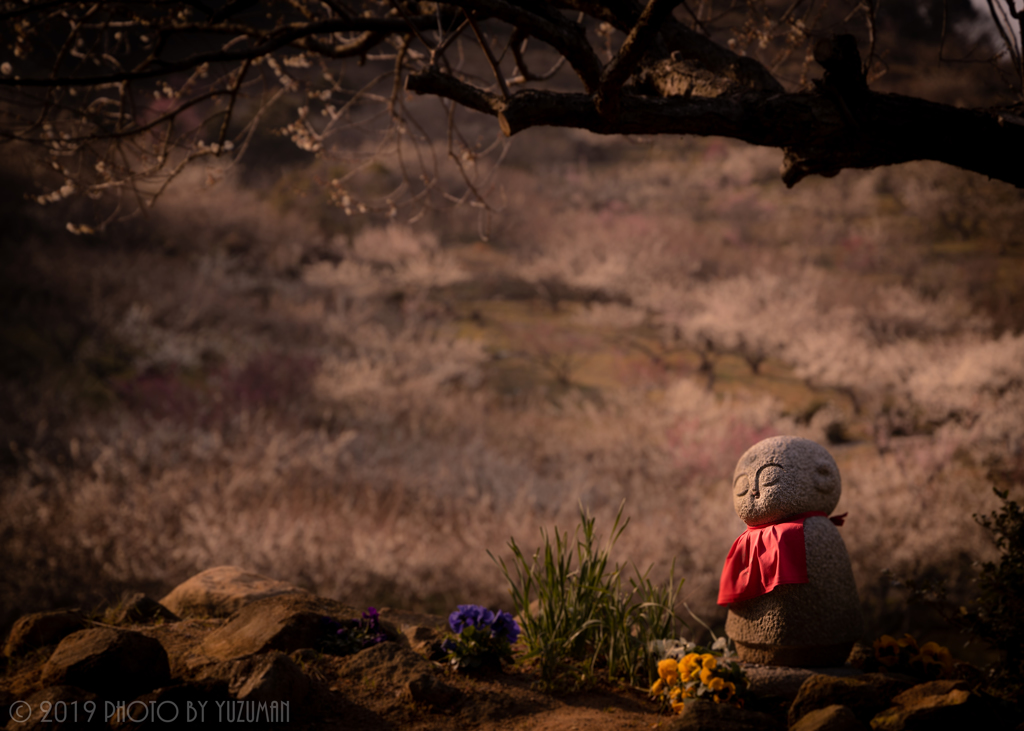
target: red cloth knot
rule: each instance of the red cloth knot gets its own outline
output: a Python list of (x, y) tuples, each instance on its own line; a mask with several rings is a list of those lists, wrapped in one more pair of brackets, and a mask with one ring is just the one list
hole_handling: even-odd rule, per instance
[[(734, 542), (726, 559), (721, 577), (718, 605), (726, 605), (763, 595), (784, 584), (808, 583), (804, 532), (804, 521), (809, 517), (816, 516), (827, 517), (826, 512), (812, 511), (785, 518), (781, 521), (748, 527)], [(829, 518), (837, 526), (843, 526), (847, 513)]]

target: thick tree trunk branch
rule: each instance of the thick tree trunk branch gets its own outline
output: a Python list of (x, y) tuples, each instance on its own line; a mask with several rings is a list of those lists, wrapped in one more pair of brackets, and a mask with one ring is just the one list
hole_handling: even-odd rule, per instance
[(604, 69), (601, 78), (601, 84), (596, 95), (599, 110), (604, 114), (614, 114), (617, 108), (622, 85), (634, 71), (644, 56), (649, 50), (662, 24), (681, 0), (650, 0), (625, 40), (617, 55)]
[[(655, 72), (652, 79), (662, 94), (683, 93), (682, 89), (669, 87), (683, 77), (700, 75), (715, 79), (712, 94), (698, 89), (697, 95), (715, 95), (724, 91), (749, 90), (782, 91), (783, 87), (764, 66), (752, 58), (739, 55), (679, 21), (669, 12), (658, 25), (658, 31), (648, 50), (651, 56), (663, 58), (660, 73)], [(599, 19), (628, 34), (637, 27), (645, 7), (634, 0), (560, 0), (556, 5), (577, 10)], [(690, 83), (691, 89), (710, 85)], [(673, 79), (667, 85), (662, 82), (662, 76)]]
[(918, 160), (937, 160), (1024, 187), (1024, 125), (1017, 117), (981, 110), (967, 110), (899, 95), (869, 93), (855, 127), (831, 97), (817, 92), (791, 93), (748, 92), (709, 98), (623, 96), (617, 115), (612, 120), (599, 113), (591, 96), (522, 89), (505, 101), (482, 92), (439, 71), (410, 75), (408, 88), (415, 92), (445, 96), (474, 109), (497, 116), (504, 132), (511, 135), (533, 126), (581, 127), (600, 134), (687, 134), (730, 137), (754, 144), (780, 148), (787, 153), (782, 177), (789, 187), (810, 174), (830, 176), (845, 168), (869, 168)]
[[(429, 68), (423, 72), (413, 73), (407, 77), (406, 88), (410, 91), (421, 94), (431, 94), (450, 99), (461, 105), (474, 110), (498, 116), (508, 104), (502, 98), (460, 81), (453, 76), (439, 71), (435, 68)], [(515, 134), (510, 129), (504, 132), (508, 135)], [(520, 92), (510, 98), (515, 98)]]

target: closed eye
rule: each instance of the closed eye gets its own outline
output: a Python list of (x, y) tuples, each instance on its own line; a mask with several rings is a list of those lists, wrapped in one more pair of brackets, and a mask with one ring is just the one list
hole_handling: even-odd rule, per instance
[(782, 466), (777, 464), (770, 463), (762, 466), (758, 472), (758, 485), (765, 487), (770, 487), (779, 484), (782, 478)]
[(745, 475), (741, 475), (736, 478), (734, 485), (734, 489), (736, 496), (740, 497), (745, 495), (749, 492), (750, 483), (748, 477)]

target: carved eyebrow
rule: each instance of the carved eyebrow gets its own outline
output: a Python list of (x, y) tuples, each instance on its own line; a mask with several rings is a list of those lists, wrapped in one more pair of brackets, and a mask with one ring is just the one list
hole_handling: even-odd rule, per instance
[(763, 465), (756, 471), (755, 477), (759, 478), (762, 471), (769, 467), (775, 467), (779, 469), (785, 469), (782, 465), (775, 463), (771, 462)]

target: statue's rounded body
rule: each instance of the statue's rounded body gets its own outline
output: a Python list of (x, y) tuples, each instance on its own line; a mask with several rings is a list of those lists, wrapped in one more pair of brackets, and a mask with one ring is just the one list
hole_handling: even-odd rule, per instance
[[(825, 516), (812, 516), (804, 519), (804, 540), (808, 583), (784, 584), (763, 595), (735, 602), (729, 608), (725, 632), (735, 642), (740, 659), (748, 662), (809, 667), (839, 665), (845, 661), (855, 641), (861, 637), (863, 625), (859, 599), (849, 557), (837, 527)], [(796, 437), (771, 437), (753, 446), (739, 460), (733, 478), (733, 502), (738, 516), (751, 526), (777, 522), (807, 512), (831, 513), (838, 503), (841, 491), (840, 473), (830, 454), (816, 442)]]

